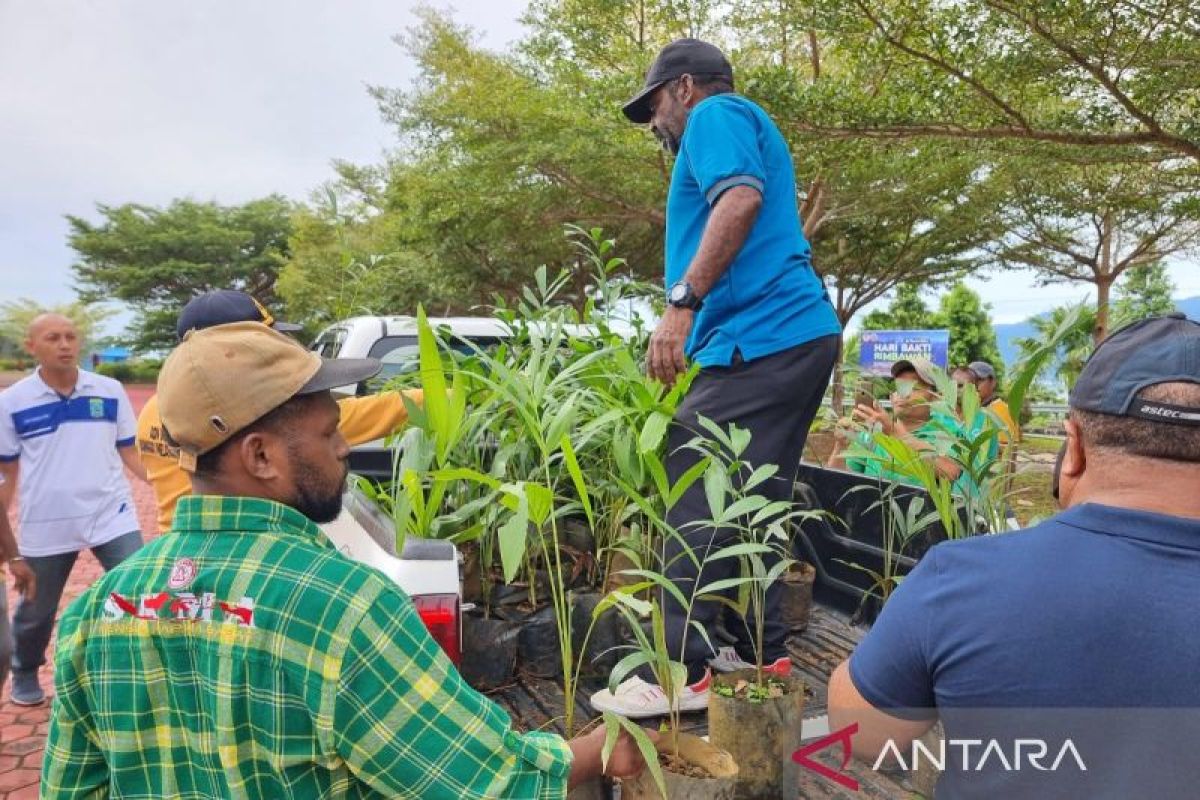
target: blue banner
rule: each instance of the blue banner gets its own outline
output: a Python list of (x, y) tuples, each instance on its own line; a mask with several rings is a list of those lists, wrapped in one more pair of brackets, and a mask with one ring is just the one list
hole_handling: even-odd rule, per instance
[(890, 372), (892, 364), (899, 360), (919, 357), (927, 359), (943, 369), (947, 368), (949, 330), (912, 330), (908, 331), (862, 331), (860, 339), (860, 364), (866, 374), (888, 376)]

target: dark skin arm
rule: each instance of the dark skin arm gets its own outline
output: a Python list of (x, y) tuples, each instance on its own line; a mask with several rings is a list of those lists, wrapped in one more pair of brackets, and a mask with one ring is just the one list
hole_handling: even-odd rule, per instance
[[(645, 762), (634, 740), (626, 731), (622, 730), (611, 754), (606, 769), (601, 759), (607, 730), (601, 726), (587, 734), (575, 738), (567, 742), (573, 753), (569, 782), (570, 789), (602, 775), (625, 779), (636, 777), (645, 768)], [(653, 741), (657, 741), (658, 735), (654, 730), (645, 729), (647, 736)]]
[[(762, 195), (750, 186), (735, 186), (723, 193), (712, 210), (697, 253), (683, 278), (700, 298), (705, 297), (728, 268), (743, 245), (756, 220), (762, 204)], [(651, 339), (647, 359), (648, 374), (667, 385), (672, 385), (678, 376), (688, 370), (683, 349), (692, 327), (695, 311), (668, 306)]]

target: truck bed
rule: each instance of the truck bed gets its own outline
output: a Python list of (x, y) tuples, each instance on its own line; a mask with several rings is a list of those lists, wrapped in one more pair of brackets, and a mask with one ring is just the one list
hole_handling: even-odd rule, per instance
[[(788, 641), (794, 673), (806, 682), (808, 695), (805, 702), (806, 740), (826, 734), (826, 687), (831, 672), (850, 652), (865, 633), (865, 628), (850, 625), (846, 614), (815, 604), (809, 625), (804, 633)], [(563, 693), (555, 680), (522, 675), (511, 684), (487, 693), (509, 712), (518, 730), (551, 730), (563, 734)], [(801, 774), (801, 798), (906, 798), (912, 794), (905, 774), (888, 774), (872, 771), (869, 765), (853, 759), (844, 771), (861, 785), (856, 793), (806, 769)], [(580, 688), (577, 698), (577, 720), (586, 721), (596, 716), (588, 702), (589, 694), (601, 687), (594, 682)], [(682, 715), (683, 730), (701, 735), (707, 734), (706, 714), (697, 712)], [(813, 757), (837, 771), (841, 767), (836, 746)], [(813, 720), (815, 736), (810, 737), (807, 731), (808, 720)], [(651, 719), (641, 722), (646, 727), (655, 727), (660, 720)]]

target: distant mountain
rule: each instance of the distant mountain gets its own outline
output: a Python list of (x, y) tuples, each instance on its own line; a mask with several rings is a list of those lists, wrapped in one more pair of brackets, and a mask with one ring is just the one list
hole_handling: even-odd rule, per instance
[[(1030, 320), (1018, 323), (999, 324), (994, 326), (1000, 351), (1005, 363), (1010, 366), (1015, 364), (1019, 354), (1016, 344), (1017, 339), (1030, 337), (1035, 334), (1035, 329)], [(1200, 321), (1200, 296), (1177, 300), (1177, 308), (1186, 314), (1189, 318)]]

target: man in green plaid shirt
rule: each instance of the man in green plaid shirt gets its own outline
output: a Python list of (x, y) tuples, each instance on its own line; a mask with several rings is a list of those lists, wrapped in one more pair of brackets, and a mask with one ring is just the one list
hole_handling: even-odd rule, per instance
[[(468, 686), (428, 633), (406, 595), (380, 572), (341, 555), (315, 524), (338, 516), (349, 448), (337, 429), (338, 409), (327, 388), (365, 380), (380, 368), (376, 360), (324, 360), (259, 323), (236, 323), (191, 333), (165, 363), (159, 382), (160, 410), (198, 494), (181, 499), (170, 536), (159, 537), (98, 582), (73, 604), (60, 624), (55, 696), (42, 779), (42, 797), (207, 798), (562, 798), (569, 786), (601, 775), (602, 729), (569, 742), (548, 733), (515, 733), (506, 712)], [(608, 775), (629, 777), (645, 766), (631, 739), (622, 735), (608, 761)]]

